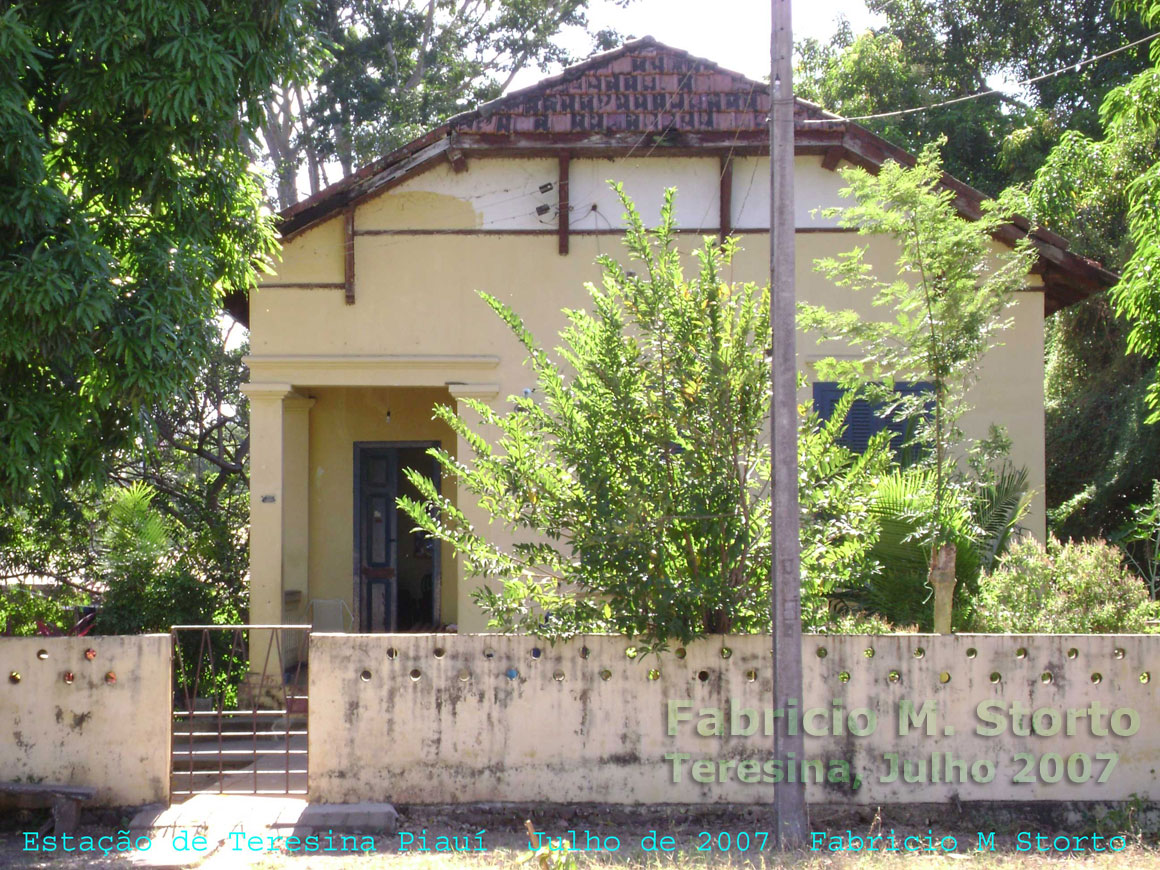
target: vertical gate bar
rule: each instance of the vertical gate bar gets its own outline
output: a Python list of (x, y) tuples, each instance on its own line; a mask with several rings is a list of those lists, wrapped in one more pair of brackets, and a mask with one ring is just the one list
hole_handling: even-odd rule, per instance
[[(174, 767), (174, 756), (176, 751), (174, 733), (176, 716), (173, 708), (175, 686), (171, 683), (171, 692), (168, 700), (170, 708), (169, 725), (169, 757), (168, 761), (169, 775), (168, 805), (172, 807), (175, 786)], [(171, 628), (170, 636), (171, 640), (171, 681), (173, 676), (177, 661), (176, 648), (176, 631)]]
[[(215, 697), (214, 702), (216, 709), (218, 725), (217, 730), (217, 756), (219, 775), (219, 794), (224, 791), (224, 746), (223, 739), (224, 719), (223, 715), (224, 697)], [(206, 642), (210, 652), (209, 657), (212, 669), (214, 661), (212, 649), (213, 640), (209, 629), (205, 629)], [(215, 685), (212, 677), (217, 675), (211, 674), (211, 686)], [(214, 688), (210, 690), (217, 692)]]
[[(285, 720), (286, 723), (284, 736), (285, 740), (285, 765), (286, 769), (285, 788), (286, 795), (290, 794), (291, 789), (290, 784), (291, 756), (290, 752), (291, 732), (291, 717), (289, 697), (285, 688), (286, 682), (286, 676), (283, 672), (284, 692), (283, 692), (287, 710)], [(297, 696), (297, 673), (295, 677), (293, 692), (295, 699)], [(300, 656), (300, 652), (296, 652), (296, 656)]]

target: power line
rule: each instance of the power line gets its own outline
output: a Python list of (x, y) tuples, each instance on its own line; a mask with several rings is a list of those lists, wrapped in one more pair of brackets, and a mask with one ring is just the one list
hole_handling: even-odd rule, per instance
[(1013, 83), (1005, 88), (997, 88), (975, 94), (971, 94), (919, 107), (851, 117), (839, 116), (833, 119), (821, 119), (812, 122), (817, 123), (823, 121), (838, 120), (855, 122), (903, 116), (956, 104), (1000, 93), (1004, 91), (1038, 82), (1067, 72), (1076, 71), (1086, 66), (1146, 42), (1160, 35), (1160, 30), (1147, 36), (1104, 53), (1044, 74)]

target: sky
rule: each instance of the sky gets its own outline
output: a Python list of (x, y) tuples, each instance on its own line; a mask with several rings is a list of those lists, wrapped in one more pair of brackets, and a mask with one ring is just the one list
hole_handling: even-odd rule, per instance
[[(638, 37), (649, 35), (660, 41), (713, 61), (727, 68), (759, 80), (769, 75), (770, 0), (633, 0), (627, 8), (618, 8), (612, 0), (590, 0), (589, 17), (593, 29), (611, 27), (623, 34)], [(862, 0), (792, 0), (792, 23), (795, 40), (813, 37), (825, 40), (835, 31), (838, 17), (845, 15), (856, 32), (883, 22), (879, 17), (871, 15)], [(523, 70), (511, 85), (512, 89), (532, 85), (548, 74), (537, 69)], [(573, 38), (566, 41), (569, 48), (582, 56), (586, 42)]]

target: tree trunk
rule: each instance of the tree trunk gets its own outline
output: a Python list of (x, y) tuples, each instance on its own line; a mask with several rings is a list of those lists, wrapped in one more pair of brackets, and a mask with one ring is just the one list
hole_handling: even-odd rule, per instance
[(934, 632), (938, 634), (951, 634), (953, 594), (956, 583), (955, 568), (957, 551), (954, 543), (944, 543), (936, 548), (932, 554), (929, 569), (928, 579), (934, 590)]

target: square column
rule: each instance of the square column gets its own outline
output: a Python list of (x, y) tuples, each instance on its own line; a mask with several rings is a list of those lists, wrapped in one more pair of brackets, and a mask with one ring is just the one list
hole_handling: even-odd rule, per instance
[[(498, 399), (500, 388), (498, 384), (460, 384), (448, 384), (448, 390), (455, 401), (457, 416), (466, 421), (474, 431), (481, 432), (493, 442), (498, 433), (492, 429), (481, 426), (479, 415), (466, 404), (465, 399), (475, 399), (486, 403), (498, 410)], [(487, 631), (487, 618), (471, 597), (472, 590), (479, 580), (467, 576), (461, 560), (458, 567), (457, 612), (458, 633), (474, 633)], [(477, 528), (488, 527), (490, 516), (480, 509), (473, 495), (458, 483), (458, 507), (466, 516), (471, 524)], [(459, 462), (469, 465), (474, 455), (471, 446), (462, 436), (457, 434), (456, 455)], [(494, 535), (499, 530), (492, 526)]]
[[(250, 496), (250, 624), (270, 624), (305, 620), (308, 589), (308, 484), (309, 410), (315, 400), (296, 394), (291, 385), (283, 383), (250, 383), (241, 388), (250, 400), (251, 453)], [(288, 597), (292, 603), (286, 607)]]

